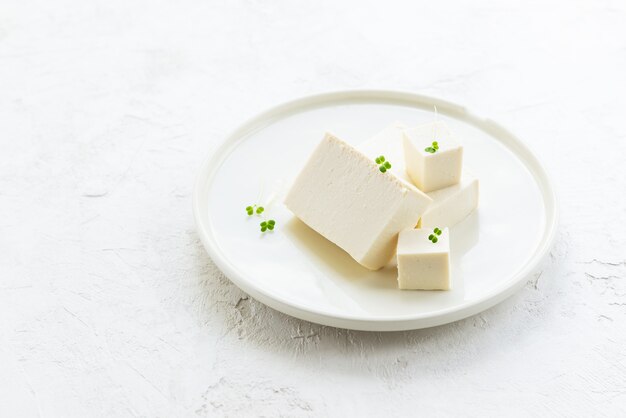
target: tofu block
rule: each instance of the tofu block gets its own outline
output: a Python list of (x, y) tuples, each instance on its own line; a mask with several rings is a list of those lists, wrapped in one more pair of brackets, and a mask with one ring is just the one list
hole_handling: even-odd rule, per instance
[(451, 286), (450, 273), (450, 261), (449, 230), (445, 227), (437, 237), (437, 242), (433, 243), (428, 237), (433, 233), (433, 229), (408, 229), (400, 232), (398, 240), (397, 253), (398, 275), (398, 285), (400, 289), (415, 290), (449, 290)]
[[(457, 184), (461, 178), (463, 154), (463, 148), (455, 139), (445, 123), (441, 121), (437, 121), (424, 124), (417, 127), (404, 130), (403, 144), (404, 148), (406, 169), (411, 180), (422, 191), (429, 192)], [(438, 143), (439, 148), (434, 154), (425, 150), (435, 141)]]
[[(420, 220), (418, 227), (424, 226), (429, 227), (451, 227), (463, 220), (478, 206), (479, 194), (479, 180), (473, 175), (463, 168), (460, 182), (455, 185), (426, 193), (433, 200)], [(398, 177), (408, 182), (413, 183), (405, 169), (403, 146), (403, 131), (407, 127), (396, 121), (357, 147), (371, 158), (384, 154), (392, 164), (391, 172)]]
[(372, 159), (374, 159), (383, 154), (392, 165), (391, 172), (399, 178), (411, 184), (413, 184), (405, 169), (404, 156), (404, 152), (402, 143), (403, 139), (403, 131), (408, 127), (400, 122), (394, 122), (366, 141), (358, 145), (359, 150)]
[(417, 226), (423, 228), (446, 227), (450, 228), (463, 220), (477, 208), (479, 197), (479, 182), (477, 178), (464, 169), (461, 180), (458, 184), (431, 192), (427, 194), (433, 201), (421, 218)]
[(290, 189), (284, 203), (294, 214), (310, 227), (344, 250), (363, 266), (372, 270), (380, 269), (392, 258), (396, 249), (398, 233), (404, 229), (414, 227), (432, 200), (427, 195), (388, 172), (383, 174), (375, 162), (349, 144), (328, 132), (312, 154)]

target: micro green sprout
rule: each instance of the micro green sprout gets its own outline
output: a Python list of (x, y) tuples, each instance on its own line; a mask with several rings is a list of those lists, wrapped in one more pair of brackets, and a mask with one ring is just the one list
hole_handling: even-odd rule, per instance
[(260, 223), (260, 228), (261, 232), (265, 232), (268, 230), (273, 231), (277, 222), (273, 219), (266, 220), (265, 216), (262, 214), (265, 212), (265, 208), (262, 206), (254, 204), (256, 205), (251, 205), (246, 207), (245, 209), (248, 216), (251, 216), (255, 214), (260, 216), (262, 220)]
[(255, 204), (256, 205), (247, 206), (246, 209), (245, 209), (248, 216), (252, 216), (255, 213), (259, 215), (263, 213), (265, 209), (264, 208), (263, 206), (258, 206)]
[(392, 167), (389, 161), (386, 161), (385, 157), (382, 155), (375, 159), (376, 164), (380, 165), (379, 166), (379, 170), (383, 173), (384, 173), (389, 169)]
[(438, 235), (439, 237), (442, 233), (442, 232), (438, 227), (434, 228), (433, 233), (428, 236), (428, 239), (433, 243), (439, 242), (438, 241)]
[(433, 141), (431, 146), (430, 146), (426, 148), (425, 147), (425, 151), (431, 153), (435, 153), (439, 148), (438, 142), (437, 141)]
[(260, 225), (261, 232), (266, 232), (267, 230), (271, 230), (270, 231), (274, 229), (276, 223), (275, 220), (271, 219), (270, 220), (261, 222)]

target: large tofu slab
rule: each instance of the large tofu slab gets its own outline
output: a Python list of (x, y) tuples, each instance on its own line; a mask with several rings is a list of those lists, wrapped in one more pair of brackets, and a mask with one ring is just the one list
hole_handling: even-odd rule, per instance
[(362, 265), (369, 269), (374, 270), (381, 268), (391, 259), (395, 252), (398, 234), (402, 229), (414, 227), (431, 201), (425, 194), (390, 173), (380, 173), (377, 163), (347, 143), (328, 132), (314, 151), (293, 184), (285, 200), (285, 205), (299, 218), (310, 227), (343, 249)]
[(434, 191), (426, 194), (433, 199), (433, 202), (422, 216), (418, 226), (424, 228), (433, 227), (452, 227), (463, 220), (477, 208), (479, 197), (479, 183), (478, 179), (464, 169), (461, 182), (456, 185)]
[(450, 271), (450, 261), (449, 230), (445, 227), (435, 243), (429, 240), (429, 236), (434, 234), (433, 229), (411, 229), (403, 231), (399, 234), (397, 251), (398, 273), (398, 285), (400, 289), (423, 290), (447, 290), (451, 288)]

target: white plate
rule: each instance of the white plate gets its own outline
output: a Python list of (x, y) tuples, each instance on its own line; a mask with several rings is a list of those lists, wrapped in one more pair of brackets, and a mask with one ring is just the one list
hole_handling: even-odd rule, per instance
[[(455, 321), (480, 312), (503, 300), (524, 284), (528, 276), (550, 249), (557, 223), (557, 208), (553, 191), (545, 172), (535, 157), (518, 139), (491, 121), (478, 118), (459, 105), (415, 94), (386, 91), (347, 91), (310, 96), (281, 105), (267, 111), (240, 126), (204, 164), (197, 179), (193, 203), (198, 232), (211, 258), (236, 285), (256, 299), (286, 314), (321, 324), (350, 329), (390, 331), (423, 328)], [(356, 146), (396, 120), (411, 125), (434, 119), (433, 105), (438, 109), (439, 117), (447, 121), (465, 146), (464, 164), (481, 179), (479, 210), (451, 230), (453, 291), (401, 291), (396, 289), (396, 271), (392, 267), (372, 272), (361, 267), (340, 249), (305, 226), (284, 207), (282, 199), (290, 183), (327, 129)], [(265, 204), (267, 217), (277, 220), (274, 232), (260, 234), (259, 218), (246, 216), (245, 207), (255, 203)]]

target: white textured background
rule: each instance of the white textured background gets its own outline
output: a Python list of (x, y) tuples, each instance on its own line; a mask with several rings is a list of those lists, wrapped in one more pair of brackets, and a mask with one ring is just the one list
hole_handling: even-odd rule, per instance
[[(257, 1), (45, 1), (3, 0), (0, 4), (0, 416), (8, 416), (369, 416), (524, 416), (625, 416), (626, 403), (626, 4), (622, 1), (417, 2)], [(339, 330), (292, 319), (249, 299), (215, 269), (194, 232), (190, 199), (195, 172), (204, 157), (234, 126), (268, 106), (306, 94), (345, 88), (401, 89), (450, 99), (496, 120), (526, 140), (544, 160), (562, 201), (562, 221), (556, 246), (538, 274), (516, 296), (474, 318), (428, 330), (384, 334)]]

